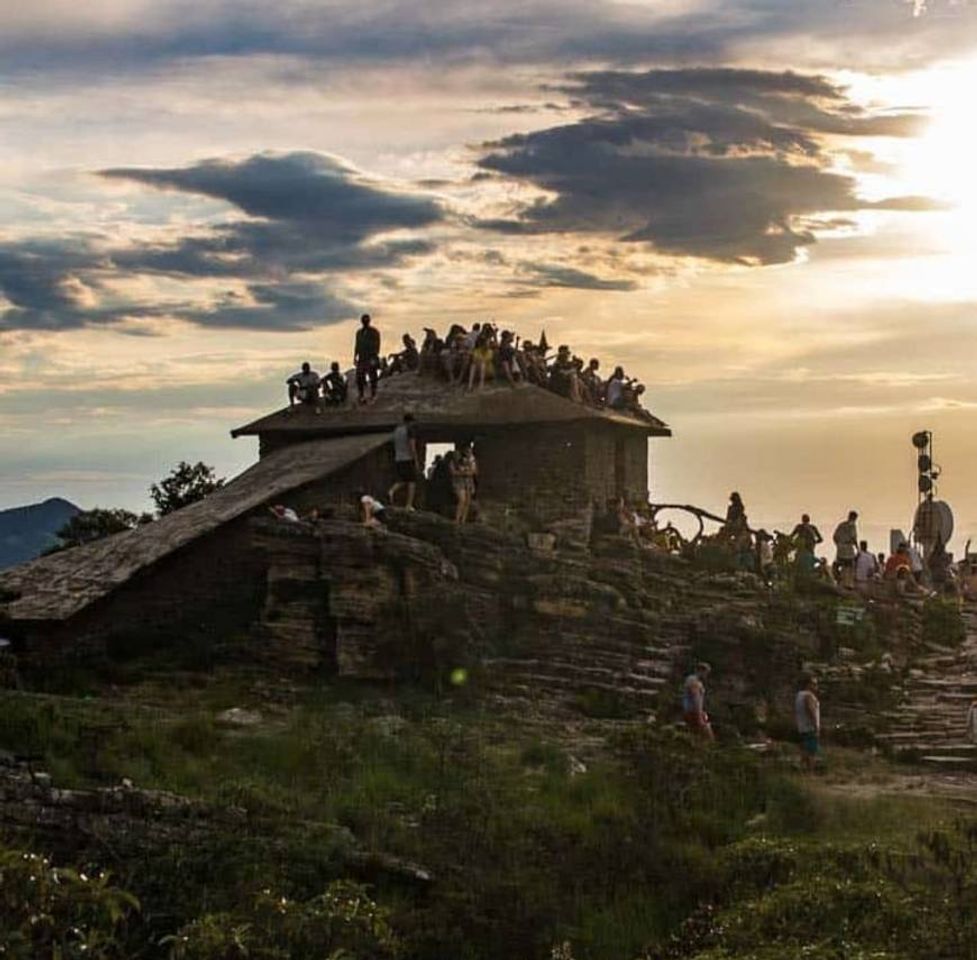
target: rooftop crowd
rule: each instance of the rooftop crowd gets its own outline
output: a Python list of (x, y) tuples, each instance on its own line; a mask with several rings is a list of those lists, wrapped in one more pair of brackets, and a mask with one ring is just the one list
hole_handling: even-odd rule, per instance
[(368, 314), (363, 315), (355, 338), (352, 369), (344, 374), (339, 362), (331, 362), (328, 374), (322, 376), (307, 363), (287, 380), (290, 405), (307, 404), (320, 411), (326, 407), (345, 407), (350, 402), (351, 382), (355, 383), (358, 404), (369, 404), (375, 400), (380, 379), (410, 374), (433, 378), (470, 391), (482, 390), (490, 380), (516, 387), (523, 383), (546, 389), (576, 403), (622, 412), (647, 419), (653, 419), (641, 403), (646, 388), (617, 365), (605, 380), (597, 357), (586, 360), (572, 352), (568, 345), (560, 345), (555, 352), (550, 349), (544, 333), (538, 342), (525, 340), (510, 330), (501, 330), (491, 323), (474, 323), (470, 330), (453, 323), (442, 338), (434, 329), (426, 328), (420, 348), (409, 332), (401, 336), (401, 350), (383, 355), (381, 335)]

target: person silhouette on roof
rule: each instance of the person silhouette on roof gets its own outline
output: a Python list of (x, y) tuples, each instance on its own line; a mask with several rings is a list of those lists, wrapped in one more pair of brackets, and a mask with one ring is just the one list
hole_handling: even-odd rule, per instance
[(363, 314), (360, 321), (361, 326), (356, 335), (354, 349), (354, 361), (359, 403), (366, 403), (365, 393), (367, 380), (370, 382), (370, 399), (375, 401), (379, 376), (381, 341), (380, 331), (373, 327), (370, 314)]

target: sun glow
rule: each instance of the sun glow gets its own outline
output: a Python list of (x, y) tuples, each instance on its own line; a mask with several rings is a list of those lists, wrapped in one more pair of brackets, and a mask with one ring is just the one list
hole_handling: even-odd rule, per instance
[(919, 76), (918, 94), (932, 118), (923, 136), (906, 144), (897, 175), (900, 185), (909, 193), (923, 195), (945, 203), (948, 208), (945, 214), (940, 214), (936, 226), (939, 236), (958, 251), (972, 254), (971, 239), (977, 220), (977, 129), (973, 122), (973, 95), (977, 87), (977, 58), (933, 70)]

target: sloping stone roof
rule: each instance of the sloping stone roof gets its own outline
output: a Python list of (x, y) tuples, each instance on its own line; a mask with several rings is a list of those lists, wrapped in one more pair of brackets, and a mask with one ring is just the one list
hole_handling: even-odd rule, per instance
[(500, 427), (524, 424), (564, 423), (580, 421), (608, 422), (638, 430), (653, 436), (671, 436), (671, 431), (664, 422), (649, 415), (649, 419), (630, 414), (575, 403), (553, 392), (530, 384), (511, 385), (493, 383), (473, 392), (437, 379), (406, 373), (381, 380), (375, 403), (361, 406), (354, 402), (342, 408), (326, 408), (320, 413), (307, 406), (287, 407), (232, 431), (233, 437), (264, 434), (345, 435), (389, 430), (400, 423), (405, 412), (414, 413), (419, 431), (432, 427), (476, 430), (480, 427)]
[(165, 516), (155, 522), (86, 545), (59, 552), (0, 572), (0, 589), (20, 595), (2, 609), (13, 621), (63, 621), (115, 590), (140, 571), (235, 518), (351, 464), (389, 440), (376, 434), (316, 440), (293, 445), (267, 456), (203, 500)]

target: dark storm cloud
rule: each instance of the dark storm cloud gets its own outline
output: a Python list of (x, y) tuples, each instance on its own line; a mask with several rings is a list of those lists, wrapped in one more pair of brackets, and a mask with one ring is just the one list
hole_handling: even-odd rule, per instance
[(43, 244), (24, 242), (0, 246), (0, 292), (13, 305), (0, 315), (0, 329), (59, 329), (163, 314), (162, 308), (138, 304), (109, 309), (91, 306), (103, 273), (111, 270), (115, 278), (153, 273), (185, 278), (238, 280), (247, 284), (248, 296), (228, 292), (215, 307), (185, 304), (170, 308), (169, 313), (200, 325), (275, 330), (307, 329), (315, 322), (336, 322), (354, 315), (355, 307), (326, 288), (322, 275), (387, 268), (432, 251), (435, 244), (423, 238), (391, 236), (393, 231), (426, 228), (445, 217), (441, 206), (429, 197), (395, 192), (370, 182), (334, 158), (311, 153), (263, 154), (240, 161), (207, 160), (189, 167), (169, 169), (116, 169), (103, 171), (103, 177), (224, 200), (248, 217), (234, 216), (175, 242), (142, 242), (114, 248), (105, 237), (97, 246), (89, 239)]
[(189, 167), (170, 169), (115, 169), (103, 171), (104, 177), (126, 180), (227, 201), (253, 217), (302, 225), (310, 234), (334, 243), (357, 243), (373, 234), (394, 229), (424, 226), (442, 218), (437, 203), (428, 198), (390, 192), (363, 181), (356, 172), (335, 158), (311, 152), (296, 152), (282, 155), (260, 154), (238, 162), (217, 159), (205, 161)]
[(624, 63), (716, 61), (766, 39), (811, 39), (812, 56), (830, 47), (856, 50), (866, 63), (907, 63), (949, 54), (972, 44), (973, 0), (859, 0), (852, 2), (785, 0), (719, 0), (710, 5), (623, 4), (594, 0), (453, 0), (390, 0), (378, 5), (342, 0), (324, 5), (301, 0), (281, 0), (273, 5), (261, 0), (172, 0), (154, 7), (134, 4), (128, 15), (120, 2), (110, 22), (98, 21), (96, 1), (82, 18), (66, 4), (45, 14), (11, 4), (10, 12), (0, 11), (0, 51), (6, 71), (93, 73), (158, 70), (164, 63), (214, 57), (289, 56), (341, 66), (345, 64), (432, 62), (447, 64), (486, 61), (548, 63), (599, 60)]
[(316, 282), (289, 282), (274, 284), (252, 284), (248, 288), (250, 303), (237, 294), (228, 294), (212, 308), (184, 311), (183, 317), (204, 326), (247, 329), (290, 331), (308, 330), (319, 324), (337, 322), (348, 319), (357, 311), (353, 304), (331, 294)]
[(107, 324), (124, 320), (124, 315), (115, 309), (91, 309), (90, 295), (99, 288), (98, 273), (108, 266), (108, 261), (95, 252), (88, 238), (79, 237), (56, 241), (32, 241), (0, 243), (0, 331), (19, 329), (59, 330), (76, 328), (89, 324)]
[(183, 169), (115, 169), (102, 172), (106, 178), (132, 181), (157, 188), (201, 195), (231, 203), (252, 219), (227, 221), (200, 235), (188, 237), (176, 244), (144, 246), (118, 255), (118, 264), (132, 270), (199, 276), (258, 276), (271, 266), (299, 273), (365, 269), (394, 266), (405, 258), (429, 252), (431, 244), (415, 238), (372, 240), (377, 235), (403, 229), (424, 228), (444, 218), (441, 206), (429, 197), (392, 192), (369, 182), (335, 158), (303, 152), (282, 155), (262, 154), (240, 161), (209, 160)]
[(720, 261), (770, 264), (791, 261), (799, 248), (814, 242), (814, 234), (798, 225), (798, 218), (827, 211), (848, 211), (873, 206), (892, 209), (932, 209), (926, 198), (895, 198), (872, 204), (859, 200), (853, 178), (829, 171), (824, 137), (909, 136), (918, 128), (919, 118), (911, 113), (876, 117), (851, 104), (842, 89), (822, 77), (752, 70), (688, 69), (631, 73), (612, 71), (576, 75), (573, 93), (596, 112), (576, 122), (509, 137), (486, 146), (480, 167), (534, 185), (550, 194), (524, 207), (515, 217), (485, 221), (483, 227), (511, 233), (600, 233), (625, 241), (649, 243), (662, 253), (706, 258)]

